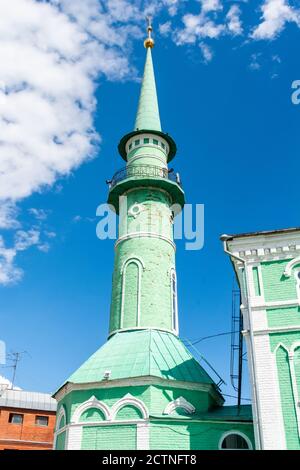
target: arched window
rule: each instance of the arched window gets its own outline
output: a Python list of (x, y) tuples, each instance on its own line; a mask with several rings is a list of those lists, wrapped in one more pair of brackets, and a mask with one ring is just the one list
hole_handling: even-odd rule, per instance
[(220, 441), (219, 448), (222, 450), (247, 450), (252, 449), (251, 443), (248, 437), (243, 434), (236, 431), (232, 431), (234, 432), (229, 432), (222, 436), (221, 440)]
[(140, 309), (141, 287), (141, 278), (144, 265), (140, 259), (136, 257), (132, 257), (127, 259), (124, 263), (122, 269), (122, 290), (121, 309), (120, 328), (138, 327), (140, 323)]
[(171, 269), (171, 298), (172, 318), (172, 326), (173, 330), (178, 331), (178, 313), (177, 292), (177, 281), (175, 269)]

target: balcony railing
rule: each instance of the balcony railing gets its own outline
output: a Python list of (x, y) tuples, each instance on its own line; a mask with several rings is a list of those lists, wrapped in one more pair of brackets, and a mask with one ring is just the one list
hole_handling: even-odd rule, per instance
[(174, 172), (174, 170), (151, 165), (131, 165), (120, 170), (116, 172), (111, 180), (107, 181), (110, 189), (114, 187), (119, 182), (132, 177), (143, 178), (147, 177), (154, 178), (158, 178), (167, 179), (175, 182), (181, 186), (181, 183), (179, 174)]

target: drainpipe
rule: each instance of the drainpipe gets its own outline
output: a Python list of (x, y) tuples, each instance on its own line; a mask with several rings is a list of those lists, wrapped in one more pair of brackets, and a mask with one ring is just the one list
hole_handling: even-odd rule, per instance
[(249, 354), (251, 359), (250, 363), (251, 365), (251, 370), (253, 381), (253, 388), (254, 408), (256, 417), (257, 425), (257, 440), (256, 444), (257, 446), (257, 450), (262, 450), (262, 434), (260, 414), (260, 409), (258, 397), (256, 375), (256, 360), (254, 352), (254, 338), (252, 322), (251, 311), (251, 300), (249, 286), (248, 273), (246, 264), (246, 260), (234, 254), (228, 250), (227, 246), (227, 242), (231, 237), (227, 235), (223, 235), (219, 238), (223, 243), (224, 252), (230, 256), (232, 262), (232, 258), (233, 258), (241, 262), (244, 266), (245, 284), (248, 314), (250, 346)]

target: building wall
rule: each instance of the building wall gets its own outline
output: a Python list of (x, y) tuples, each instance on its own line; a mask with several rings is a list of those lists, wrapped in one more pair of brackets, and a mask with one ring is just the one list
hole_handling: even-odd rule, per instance
[(248, 438), (254, 448), (253, 427), (252, 422), (201, 422), (200, 418), (201, 414), (213, 409), (214, 402), (207, 390), (193, 390), (169, 386), (147, 385), (133, 387), (95, 388), (88, 390), (79, 390), (70, 392), (59, 402), (57, 416), (56, 449), (126, 450), (143, 449), (218, 449), (219, 443), (223, 434), (228, 431), (238, 431)]
[[(37, 411), (25, 409), (9, 408), (2, 408), (0, 411), (0, 450), (7, 449), (20, 449), (25, 450), (52, 449), (53, 445), (53, 440), (55, 421), (55, 412), (42, 411), (40, 410)], [(24, 414), (23, 424), (17, 424), (9, 423), (9, 417), (10, 413)], [(49, 419), (47, 427), (39, 426), (35, 424), (35, 416), (47, 416)]]
[[(300, 449), (300, 410), (299, 406), (300, 382), (300, 300), (296, 274), (300, 268), (300, 233), (284, 233), (279, 235), (251, 237), (243, 239), (237, 238), (229, 243), (231, 252), (245, 260), (246, 266), (245, 272), (244, 264), (235, 259), (234, 261), (242, 290), (242, 308), (244, 319), (244, 326), (252, 384), (252, 393), (254, 408), (253, 412), (258, 442), (260, 438), (261, 449)], [(247, 273), (247, 287), (245, 284)]]

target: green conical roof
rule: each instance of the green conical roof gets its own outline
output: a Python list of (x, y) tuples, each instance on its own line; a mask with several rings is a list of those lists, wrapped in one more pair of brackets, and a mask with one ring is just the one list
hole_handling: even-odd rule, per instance
[(152, 59), (151, 47), (148, 47), (147, 50), (146, 61), (145, 65), (140, 97), (134, 130), (146, 130), (161, 131), (161, 127), (157, 95), (156, 88), (154, 71)]
[(195, 382), (213, 385), (213, 381), (207, 373), (195, 359), (178, 337), (170, 333), (157, 330), (139, 330), (135, 331), (121, 332), (115, 334), (99, 349), (77, 370), (70, 376), (67, 382), (83, 384), (81, 383), (99, 382), (103, 380), (105, 371), (111, 371), (110, 380), (148, 376), (152, 376), (175, 381)]

